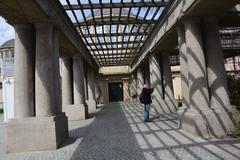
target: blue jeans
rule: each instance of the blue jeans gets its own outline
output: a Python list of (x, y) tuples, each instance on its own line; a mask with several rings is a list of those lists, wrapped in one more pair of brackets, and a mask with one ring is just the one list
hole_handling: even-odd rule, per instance
[(149, 120), (149, 114), (150, 108), (150, 104), (144, 104), (144, 122), (148, 122)]

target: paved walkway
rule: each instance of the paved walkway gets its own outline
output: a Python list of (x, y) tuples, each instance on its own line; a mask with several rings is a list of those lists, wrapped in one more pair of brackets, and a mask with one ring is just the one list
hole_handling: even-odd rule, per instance
[[(153, 121), (148, 123), (143, 123), (142, 117), (142, 106), (132, 102), (121, 102), (119, 103), (112, 103), (104, 106), (95, 114), (93, 118), (83, 121), (73, 121), (69, 123), (70, 134), (70, 138), (60, 149), (52, 151), (43, 151), (8, 154), (3, 154), (3, 147), (1, 147), (0, 159), (9, 160), (33, 160), (37, 159), (42, 160), (52, 159), (59, 160), (109, 160), (173, 160), (195, 160), (193, 159), (214, 160), (222, 159), (231, 160), (240, 160), (240, 139), (216, 140), (210, 140), (212, 141), (194, 137), (181, 130), (177, 129), (177, 120), (176, 115), (158, 115), (152, 110), (151, 112)], [(3, 146), (3, 136), (0, 135), (0, 146)], [(0, 128), (0, 134), (4, 134), (2, 133), (3, 128), (1, 123)]]

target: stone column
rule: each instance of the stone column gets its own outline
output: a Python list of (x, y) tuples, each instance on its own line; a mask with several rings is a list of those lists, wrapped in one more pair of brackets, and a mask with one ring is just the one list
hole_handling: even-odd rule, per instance
[(142, 69), (140, 66), (137, 70), (137, 95), (139, 96), (140, 95), (144, 84), (144, 80), (143, 76)]
[[(61, 100), (59, 68), (58, 45), (58, 32), (54, 30), (53, 25), (45, 23), (46, 24), (40, 23), (42, 24), (36, 24), (36, 41), (32, 40), (26, 43), (29, 44), (23, 47), (28, 50), (28, 45), (32, 45), (32, 42), (36, 42), (35, 71), (35, 93), (36, 117), (25, 117), (20, 119), (12, 119), (5, 125), (6, 137), (6, 151), (9, 152), (35, 151), (40, 150), (50, 150), (57, 149), (63, 142), (68, 136), (68, 125), (67, 118), (61, 111)], [(22, 73), (24, 71), (25, 78), (29, 79), (29, 75), (25, 75), (25, 68), (21, 68), (18, 72)], [(24, 91), (28, 90), (30, 86), (25, 85)], [(16, 68), (24, 64), (17, 63)], [(26, 30), (25, 34), (28, 35), (31, 33)], [(20, 39), (24, 44), (26, 39)], [(26, 65), (23, 67), (32, 68)], [(28, 74), (32, 73), (30, 69)], [(21, 62), (26, 63), (27, 61), (23, 61)], [(23, 53), (23, 57), (21, 58), (25, 57)], [(25, 79), (28, 82), (30, 82)]]
[(36, 27), (36, 71), (35, 75), (36, 87), (36, 116), (44, 117), (47, 116), (51, 116), (56, 115), (57, 111), (58, 105), (57, 99), (60, 99), (56, 93), (55, 90), (56, 83), (59, 83), (60, 79), (54, 79), (56, 78), (55, 73), (58, 69), (56, 68), (55, 61), (57, 61), (55, 53), (56, 54), (58, 54), (53, 52), (54, 47), (53, 34), (53, 26), (48, 24), (37, 24)]
[(187, 55), (186, 46), (185, 29), (184, 27), (181, 23), (177, 28), (178, 40), (179, 51), (180, 59), (180, 65), (181, 83), (182, 101), (182, 107), (179, 108), (177, 112), (178, 116), (179, 120), (180, 119), (178, 124), (179, 128), (182, 128), (182, 121), (181, 119), (189, 106), (189, 96), (188, 79), (188, 70)]
[(83, 104), (85, 103), (85, 99), (84, 82), (84, 69), (82, 57), (78, 56), (75, 56), (73, 59), (73, 81), (74, 85), (73, 83), (74, 89), (74, 104)]
[(233, 119), (230, 119), (233, 117), (234, 113), (233, 107), (231, 106), (228, 93), (227, 79), (226, 78), (227, 75), (225, 70), (223, 54), (221, 47), (220, 39), (218, 29), (218, 23), (216, 18), (214, 17), (204, 18), (204, 32), (205, 38), (204, 38), (207, 62), (208, 80), (210, 91), (210, 96), (211, 96), (210, 100), (211, 108), (215, 110), (216, 114), (218, 114), (219, 119), (225, 130), (226, 128), (227, 132), (234, 132), (234, 128)]
[(94, 71), (89, 67), (88, 66), (87, 74), (87, 78), (88, 94), (88, 98), (87, 103), (89, 112), (92, 113), (90, 112), (95, 112), (97, 107), (96, 101), (95, 98), (95, 87), (94, 80), (95, 82), (94, 75)]
[(35, 44), (35, 34), (33, 26), (29, 25), (22, 24), (18, 24), (14, 26), (16, 32), (15, 41), (15, 56), (14, 71), (15, 69), (14, 76), (15, 81), (14, 90), (14, 114), (15, 118), (17, 118), (30, 117), (35, 115), (34, 110), (34, 66)]
[(163, 77), (162, 75), (163, 81), (164, 93), (163, 91), (164, 102), (166, 106), (166, 108), (170, 108), (168, 109), (172, 112), (170, 113), (175, 113), (177, 110), (177, 105), (176, 101), (174, 97), (173, 88), (172, 77), (171, 73), (171, 69), (169, 55), (168, 53), (162, 53), (161, 55), (162, 71)]
[(182, 24), (177, 27), (178, 39), (179, 48), (180, 60), (180, 66), (181, 80), (182, 98), (182, 109), (185, 109), (189, 107), (189, 96), (188, 79), (188, 66), (187, 59), (186, 44), (185, 33), (185, 29), (183, 25)]
[(147, 63), (145, 67), (144, 65), (144, 77), (145, 83), (149, 84), (150, 86), (150, 77), (149, 64)]
[(156, 109), (159, 113), (169, 113), (172, 111), (161, 104), (163, 104), (163, 87), (162, 74), (162, 70), (159, 56), (156, 54), (152, 54), (151, 56), (150, 54), (149, 60), (150, 78), (150, 82), (154, 89), (152, 96), (152, 100), (153, 102), (152, 104)]
[(99, 74), (98, 76), (96, 72), (94, 75), (95, 79), (94, 77), (95, 81), (95, 97), (98, 105), (99, 101), (100, 103), (101, 93), (100, 87)]
[(200, 18), (193, 17), (189, 19), (184, 22), (185, 29), (186, 31), (185, 35), (186, 39), (187, 52), (188, 56), (187, 57), (188, 67), (189, 75), (188, 73), (189, 96), (189, 108), (182, 118), (181, 117), (182, 123), (182, 128), (192, 133), (192, 134), (204, 137), (222, 137), (224, 133), (224, 128), (219, 120), (218, 116), (214, 111), (210, 109), (208, 83), (207, 74), (206, 63), (203, 45), (203, 41)]
[(206, 112), (209, 107), (209, 97), (207, 77), (206, 69), (206, 65), (202, 38), (201, 25), (200, 18), (190, 18), (184, 21), (185, 32), (187, 52), (188, 72), (188, 76), (189, 96), (190, 94), (189, 101), (189, 108), (180, 120), (182, 120), (182, 128), (190, 132), (195, 135), (206, 137), (210, 136), (209, 130), (206, 124)]
[(71, 65), (72, 67), (71, 58), (69, 57), (63, 57), (62, 60), (62, 100), (63, 108), (66, 104), (67, 105), (73, 104), (73, 92), (72, 85), (73, 87), (72, 82), (72, 69)]

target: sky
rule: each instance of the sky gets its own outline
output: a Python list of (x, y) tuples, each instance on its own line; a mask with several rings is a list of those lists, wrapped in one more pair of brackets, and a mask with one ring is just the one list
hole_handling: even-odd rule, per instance
[(14, 28), (10, 25), (6, 23), (5, 19), (0, 16), (0, 45), (1, 45), (8, 40), (11, 39), (15, 38), (15, 33)]

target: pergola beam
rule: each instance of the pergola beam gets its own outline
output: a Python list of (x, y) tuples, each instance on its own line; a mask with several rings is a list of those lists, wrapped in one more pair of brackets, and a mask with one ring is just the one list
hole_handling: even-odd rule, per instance
[(63, 8), (66, 10), (71, 10), (72, 7), (73, 11), (74, 10), (92, 9), (92, 8), (96, 9), (111, 8), (122, 8), (139, 7), (165, 7), (170, 2), (132, 2), (128, 2), (126, 3), (107, 3), (95, 4), (97, 3), (90, 4), (86, 4), (76, 5), (78, 4), (71, 5), (71, 7), (69, 5), (63, 5)]
[(97, 45), (120, 45), (129, 44), (140, 43), (144, 43), (144, 41), (142, 40), (140, 41), (131, 41), (117, 42), (103, 42), (99, 44), (97, 43), (88, 43), (88, 45), (92, 46), (96, 44)]
[(90, 34), (92, 35), (86, 34), (81, 35), (85, 37), (87, 37), (85, 38), (94, 37), (104, 37), (119, 36), (138, 36), (147, 35), (150, 33), (144, 32), (132, 32), (130, 33), (107, 33), (101, 34), (103, 33), (99, 34), (101, 33), (95, 34)]
[[(120, 50), (137, 50), (140, 48), (136, 47), (129, 47), (127, 48), (111, 48), (101, 50), (103, 51), (107, 51)], [(90, 49), (90, 51), (99, 51), (99, 49)]]
[(118, 24), (125, 25), (134, 24), (138, 25), (143, 24), (154, 24), (158, 21), (156, 20), (151, 20), (137, 19), (121, 20), (120, 21), (117, 19), (112, 19), (112, 21), (105, 21), (107, 20), (103, 21), (97, 20), (93, 21), (91, 20), (90, 22), (90, 20), (86, 22), (86, 21), (79, 22), (79, 25), (78, 23), (74, 23), (75, 26), (89, 26), (104, 25), (120, 25)]

